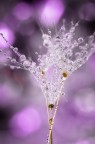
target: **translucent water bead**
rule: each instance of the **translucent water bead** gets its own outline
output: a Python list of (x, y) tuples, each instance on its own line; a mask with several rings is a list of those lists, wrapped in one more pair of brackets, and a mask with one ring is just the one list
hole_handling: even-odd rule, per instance
[(83, 42), (84, 40), (81, 36), (78, 40), (78, 42), (79, 44)]
[(16, 46), (13, 50), (16, 52), (18, 52), (18, 48)]
[(15, 64), (16, 63), (16, 59), (12, 58), (11, 61), (11, 62)]
[(88, 43), (91, 44), (94, 42), (95, 38), (93, 35), (89, 37)]
[(31, 66), (31, 62), (29, 60), (25, 60), (23, 63), (23, 65), (26, 69), (30, 67)]
[(21, 63), (22, 62), (26, 60), (26, 56), (25, 55), (21, 55), (20, 58)]
[[(74, 24), (75, 23), (71, 22), (71, 28), (68, 30), (66, 30), (65, 24), (63, 21), (63, 24), (58, 32), (56, 32), (56, 35), (52, 36), (52, 33), (49, 29), (47, 33), (42, 33), (42, 38), (44, 47), (47, 48), (47, 53), (43, 55), (39, 55), (37, 52), (39, 65), (36, 65), (36, 63), (26, 58), (26, 56), (21, 54), (18, 52), (18, 48), (15, 48), (9, 44), (10, 48), (19, 58), (19, 62), (17, 62), (14, 58), (10, 59), (11, 62), (20, 66), (20, 69), (23, 65), (23, 68), (28, 70), (35, 75), (35, 77), (39, 82), (44, 94), (48, 100), (48, 103), (52, 102), (51, 101), (55, 102), (56, 101), (58, 97), (57, 98), (58, 93), (60, 93), (62, 85), (62, 82), (66, 80), (68, 75), (69, 77), (72, 73), (73, 72), (83, 65), (88, 59), (95, 51), (95, 31), (94, 34), (85, 39), (82, 37), (76, 39), (75, 33), (76, 35), (76, 29), (78, 25), (78, 23)], [(55, 82), (49, 81), (49, 77), (46, 77), (46, 71), (48, 71), (53, 65), (56, 65), (55, 71), (58, 70), (59, 74), (57, 77), (56, 71), (53, 76), (54, 77), (56, 76)], [(8, 42), (3, 35), (1, 35), (5, 41), (7, 44)], [(51, 75), (52, 71), (52, 69), (50, 73)], [(65, 72), (67, 73), (62, 73)]]
[(43, 46), (48, 47), (51, 45), (51, 41), (50, 40), (51, 36), (47, 34), (43, 34), (42, 36), (43, 40)]

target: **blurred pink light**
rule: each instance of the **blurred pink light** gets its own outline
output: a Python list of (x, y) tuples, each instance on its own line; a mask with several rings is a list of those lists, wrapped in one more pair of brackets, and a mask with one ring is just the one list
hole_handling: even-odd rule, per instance
[(57, 21), (59, 21), (61, 17), (64, 12), (64, 7), (62, 1), (58, 0), (54, 1), (56, 0), (52, 0), (51, 2), (51, 0), (47, 2), (42, 11), (41, 16), (41, 21), (44, 25), (49, 26), (47, 25), (51, 26), (57, 23), (59, 22)]
[(29, 135), (31, 132), (34, 132), (40, 128), (41, 123), (40, 116), (36, 109), (34, 109), (30, 107), (28, 108), (27, 108), (18, 113), (14, 115), (10, 122), (10, 126), (12, 130), (12, 133), (16, 136), (21, 137)]
[(31, 7), (26, 3), (22, 2), (18, 4), (17, 4), (13, 11), (13, 13), (16, 17), (17, 18), (22, 21), (25, 20), (29, 19), (32, 15), (32, 11)]
[[(2, 33), (9, 43), (12, 44), (14, 43), (15, 37), (13, 31), (6, 26), (6, 25), (1, 23), (0, 26), (0, 33)], [(0, 37), (0, 48), (8, 48), (8, 46), (6, 42), (5, 42), (1, 36)]]
[(86, 140), (82, 140), (84, 141), (77, 142), (76, 144), (90, 144), (90, 142)]
[(95, 112), (95, 91), (94, 93), (93, 89), (89, 88), (90, 89), (84, 89), (79, 91), (75, 99), (75, 104), (80, 111), (83, 112), (88, 113)]

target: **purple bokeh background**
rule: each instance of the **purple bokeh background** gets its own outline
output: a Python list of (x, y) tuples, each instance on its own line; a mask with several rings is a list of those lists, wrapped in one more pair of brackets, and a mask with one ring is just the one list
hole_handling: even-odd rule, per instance
[[(70, 25), (70, 21), (72, 20), (76, 22), (80, 21), (80, 25), (78, 31), (76, 31), (76, 35), (80, 36), (81, 35), (84, 37), (92, 34), (95, 30), (95, 0), (43, 0), (2, 0), (0, 2), (0, 30), (11, 44), (19, 48), (20, 52), (25, 54), (27, 57), (31, 57), (37, 63), (37, 55), (35, 55), (35, 52), (42, 54), (46, 52), (45, 48), (42, 47), (42, 41), (40, 27), (42, 27), (46, 33), (48, 27), (55, 33), (54, 26), (59, 29), (62, 23), (63, 18), (66, 19), (66, 24), (67, 30)], [(46, 111), (45, 100), (42, 92), (38, 84), (32, 74), (23, 70), (12, 70), (8, 67), (0, 66), (0, 144), (45, 144), (46, 142), (48, 131), (48, 127)], [(54, 133), (54, 144), (95, 144), (95, 55), (94, 53), (85, 65), (84, 65), (78, 70), (72, 74), (66, 82), (64, 90), (66, 94), (66, 97), (61, 96), (58, 112), (55, 120)], [(9, 56), (14, 54), (8, 49), (8, 47), (1, 37), (0, 40), (0, 48), (7, 52)], [(7, 61), (6, 57), (2, 54), (0, 54), (0, 63), (6, 63)]]

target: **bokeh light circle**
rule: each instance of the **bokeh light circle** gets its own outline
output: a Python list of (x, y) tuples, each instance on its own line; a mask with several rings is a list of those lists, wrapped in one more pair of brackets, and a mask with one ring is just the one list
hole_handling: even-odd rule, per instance
[(13, 15), (18, 19), (21, 21), (23, 21), (28, 19), (32, 16), (32, 12), (31, 5), (30, 7), (27, 3), (23, 2), (20, 2), (22, 3), (18, 3), (15, 7), (13, 11)]
[(95, 93), (93, 89), (91, 88), (85, 89), (87, 88), (80, 90), (76, 95), (74, 102), (75, 100), (75, 104), (80, 111), (86, 113), (90, 113), (95, 112)]
[(23, 137), (29, 135), (29, 134), (34, 132), (38, 130), (40, 128), (41, 124), (40, 116), (37, 110), (33, 108), (29, 107), (25, 109), (24, 109), (21, 111), (20, 111), (14, 115), (10, 121), (10, 125), (11, 131), (13, 135), (19, 137)]
[[(15, 40), (15, 37), (13, 31), (4, 24), (0, 23), (0, 34), (1, 32), (10, 44), (13, 44)], [(0, 48), (8, 48), (8, 45), (0, 35)]]
[(51, 26), (57, 23), (58, 23), (58, 22), (63, 14), (64, 12), (65, 7), (64, 6), (62, 2), (63, 1), (58, 0), (54, 1), (54, 0), (50, 1), (48, 1), (45, 6), (44, 6), (42, 11), (41, 14), (41, 20), (42, 24), (44, 24), (46, 26)]

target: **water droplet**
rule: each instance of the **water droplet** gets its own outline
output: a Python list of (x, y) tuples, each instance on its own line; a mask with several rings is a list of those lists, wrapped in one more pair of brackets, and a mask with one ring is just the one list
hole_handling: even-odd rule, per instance
[(65, 92), (62, 92), (62, 96), (66, 95), (65, 94)]
[(14, 69), (16, 67), (14, 66), (10, 66), (10, 69)]
[(83, 38), (81, 36), (78, 40), (78, 42), (79, 44), (83, 42)]
[(17, 52), (18, 52), (18, 48), (14, 48), (14, 51)]
[(26, 59), (23, 63), (23, 65), (25, 68), (29, 68), (31, 66), (31, 62), (27, 60)]
[(74, 24), (74, 22), (72, 20), (71, 23), (72, 27)]
[(50, 45), (50, 41), (48, 40), (44, 40), (43, 42), (43, 46), (48, 47)]
[(86, 44), (85, 47), (85, 49), (88, 49), (89, 48), (89, 44)]
[(45, 41), (46, 40), (50, 38), (51, 37), (47, 34), (43, 34), (42, 37)]
[(15, 68), (19, 69), (22, 67), (19, 66)]
[(48, 28), (48, 34), (51, 35), (51, 32)]
[(80, 58), (81, 57), (81, 53), (77, 52), (75, 54), (76, 58)]
[(95, 51), (95, 47), (92, 47), (91, 49), (91, 53), (94, 53)]
[(12, 64), (13, 63), (16, 63), (16, 59), (12, 58), (14, 59), (11, 59)]
[(10, 46), (10, 49), (14, 49), (14, 47), (12, 46)]
[(38, 52), (35, 52), (36, 55), (38, 55)]
[(21, 55), (20, 58), (21, 63), (22, 62), (26, 60), (26, 56), (25, 55)]
[(93, 35), (89, 37), (88, 43), (91, 44), (94, 42), (94, 36)]

